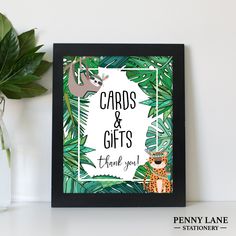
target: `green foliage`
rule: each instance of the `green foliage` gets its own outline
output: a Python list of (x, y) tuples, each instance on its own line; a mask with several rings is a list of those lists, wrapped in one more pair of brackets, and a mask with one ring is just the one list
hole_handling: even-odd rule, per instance
[[(100, 62), (100, 58), (98, 57), (84, 57), (86, 58), (82, 58), (82, 63), (83, 65), (88, 67), (89, 68), (98, 68)], [(98, 70), (92, 70), (91, 72), (94, 74), (98, 74)]]
[[(102, 188), (101, 190), (106, 188), (113, 187), (118, 184), (120, 184), (124, 182), (125, 181), (122, 181), (119, 177), (107, 175), (96, 175), (98, 176), (93, 176), (93, 179), (96, 180), (103, 180), (98, 182), (101, 184)], [(108, 181), (103, 181), (106, 180)], [(110, 180), (112, 181), (109, 181)]]
[(0, 57), (1, 75), (2, 75), (5, 68), (6, 70), (6, 67), (9, 71), (9, 65), (15, 62), (19, 54), (20, 49), (19, 44), (19, 42), (16, 33), (14, 29), (11, 29), (4, 37), (0, 43), (0, 53), (1, 57)]
[(44, 74), (50, 67), (51, 66), (51, 62), (49, 62), (45, 60), (41, 60), (40, 64), (39, 64), (34, 73), (35, 75), (40, 76)]
[(150, 126), (148, 126), (148, 129), (146, 135), (147, 139), (146, 137), (145, 145), (148, 151), (157, 151), (156, 148), (157, 133), (156, 124), (157, 123), (156, 120), (152, 122)]
[[(100, 61), (100, 57), (92, 57), (86, 56), (88, 57), (80, 56), (64, 56), (63, 61), (63, 65), (65, 69), (70, 63), (75, 62), (75, 73), (77, 73), (77, 72), (80, 67), (80, 60), (81, 58), (82, 67), (81, 69), (85, 68), (87, 66), (89, 69), (90, 67), (89, 73), (96, 74), (98, 74), (98, 70), (97, 69), (99, 65)], [(76, 76), (77, 78), (77, 74), (75, 74)], [(83, 71), (82, 69), (81, 73)], [(94, 69), (91, 69), (92, 68)]]
[[(138, 166), (134, 175), (134, 179), (144, 179), (146, 175), (147, 171), (147, 169), (143, 166), (146, 165), (147, 165), (151, 168), (148, 162), (147, 162), (143, 165)], [(147, 178), (148, 180), (150, 176), (147, 176)]]
[[(172, 157), (173, 153), (172, 149), (173, 145), (172, 127), (173, 105), (172, 99), (173, 83), (173, 67), (172, 57), (165, 56), (135, 57), (129, 57), (125, 68), (128, 79), (138, 84), (141, 90), (148, 96), (147, 100), (141, 102), (141, 104), (146, 105), (150, 107), (148, 117), (154, 118), (158, 116), (158, 118), (154, 121), (151, 124), (148, 128), (146, 135), (146, 140), (145, 145), (148, 151), (168, 151), (168, 163), (166, 169), (172, 173), (172, 163), (173, 165)], [(134, 178), (143, 179), (147, 171), (142, 165), (137, 168)], [(156, 91), (158, 85), (158, 115), (156, 106), (157, 108)], [(131, 70), (129, 72), (128, 68), (140, 68), (140, 70)], [(157, 139), (156, 135), (158, 131), (158, 150), (156, 150), (157, 144)], [(150, 69), (152, 70), (141, 70), (141, 68)], [(156, 76), (156, 69), (159, 72)], [(157, 126), (157, 121), (158, 120), (158, 129)]]
[(145, 193), (147, 192), (143, 189), (143, 185), (140, 183), (129, 181), (127, 181), (122, 183), (113, 185), (102, 189), (100, 192), (101, 193), (121, 193), (119, 194), (124, 193), (128, 194), (133, 193)]
[[(126, 65), (127, 72), (126, 73), (128, 78), (132, 81), (138, 83), (139, 87), (144, 93), (148, 95), (149, 99), (141, 103), (150, 106), (148, 117), (156, 117), (156, 81), (158, 81), (158, 115), (163, 114), (164, 120), (168, 117), (172, 117), (173, 107), (172, 98), (173, 82), (172, 80), (173, 76), (172, 61), (172, 57), (151, 56), (149, 57), (130, 57)], [(147, 69), (149, 68), (152, 70), (133, 70), (129, 71), (128, 68), (143, 68)], [(156, 68), (158, 72), (158, 75), (156, 75)]]
[[(73, 165), (77, 166), (78, 164), (78, 139), (76, 138), (71, 138), (70, 134), (69, 136), (68, 134), (64, 141), (64, 158)], [(90, 148), (85, 146), (85, 141), (86, 143), (87, 136), (84, 136), (80, 138), (80, 164), (86, 164), (95, 167), (95, 166), (91, 160), (85, 155), (88, 153), (94, 151), (94, 149)]]
[(12, 27), (11, 23), (10, 22), (4, 15), (0, 13), (0, 42)]
[(163, 85), (159, 85), (158, 104), (158, 113), (159, 115), (163, 114), (163, 119), (166, 120), (167, 118), (168, 117), (172, 117), (173, 109), (172, 92), (172, 90), (170, 90), (166, 87)]
[(77, 137), (78, 135), (78, 111), (77, 102), (76, 98), (74, 98), (70, 96), (66, 93), (64, 93), (63, 100), (63, 123), (64, 131), (66, 132), (70, 132), (72, 138)]
[(173, 137), (172, 130), (173, 130), (172, 123), (172, 119), (170, 118), (166, 118), (165, 122), (163, 119), (159, 118), (158, 121), (158, 150), (156, 150), (156, 144), (157, 136), (156, 138), (157, 128), (157, 122), (156, 120), (152, 122), (150, 126), (148, 127), (147, 134), (146, 133), (147, 138), (145, 143), (147, 150), (152, 151), (166, 151), (170, 154), (172, 154)]
[(20, 56), (24, 55), (29, 52), (29, 50), (33, 49), (34, 48), (36, 43), (34, 30), (30, 30), (26, 32), (25, 32), (18, 36), (19, 43), (20, 47), (20, 54), (19, 54)]
[(38, 96), (46, 92), (48, 90), (39, 84), (38, 85), (38, 80), (40, 80), (40, 76), (46, 72), (50, 68), (51, 63), (42, 59), (45, 53), (41, 52), (37, 52), (43, 45), (37, 46), (36, 47), (35, 32), (33, 29), (18, 35), (7, 18), (0, 13), (0, 26), (1, 24), (0, 33), (0, 91), (8, 98), (15, 99), (28, 98)]
[(121, 68), (126, 65), (126, 62), (128, 58), (127, 56), (102, 56), (100, 57), (100, 61), (99, 65), (100, 67), (109, 68)]
[(121, 193), (146, 193), (146, 192), (143, 188), (142, 184), (134, 182), (129, 181), (127, 182), (117, 181), (119, 182), (113, 181), (87, 181), (85, 180), (91, 178), (83, 168), (80, 169), (80, 175), (83, 180), (84, 181), (78, 181), (78, 172), (76, 167), (72, 167), (65, 162), (64, 161), (63, 169), (64, 167), (64, 172), (63, 189), (64, 193)]
[[(99, 182), (92, 181), (78, 181), (78, 170), (77, 166), (73, 166), (69, 165), (65, 162), (64, 161), (63, 170), (64, 168), (64, 172), (63, 189), (64, 193), (95, 193), (102, 189), (101, 183), (100, 185)], [(80, 172), (81, 179), (82, 178), (86, 180), (86, 178), (90, 178), (86, 172), (81, 167)]]
[(172, 156), (173, 138), (173, 129), (172, 120), (171, 118), (167, 118), (164, 122), (160, 117), (158, 120), (158, 129), (159, 127), (158, 136), (158, 147), (160, 151), (167, 151), (170, 157), (171, 156)]

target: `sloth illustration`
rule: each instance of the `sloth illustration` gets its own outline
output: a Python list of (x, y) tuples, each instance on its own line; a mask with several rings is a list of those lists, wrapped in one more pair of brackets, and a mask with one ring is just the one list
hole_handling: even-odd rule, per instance
[[(86, 65), (86, 71), (82, 72), (82, 73), (78, 73), (78, 77), (80, 75), (81, 83), (79, 84), (76, 82), (74, 73), (75, 69), (75, 66), (76, 60), (69, 65), (69, 77), (68, 84), (70, 92), (75, 96), (78, 97), (84, 98), (99, 91), (99, 90), (103, 84), (103, 81), (108, 78), (108, 76), (102, 77), (98, 76), (100, 75), (92, 74), (90, 76), (88, 67)], [(80, 57), (80, 72), (82, 69), (82, 61)]]

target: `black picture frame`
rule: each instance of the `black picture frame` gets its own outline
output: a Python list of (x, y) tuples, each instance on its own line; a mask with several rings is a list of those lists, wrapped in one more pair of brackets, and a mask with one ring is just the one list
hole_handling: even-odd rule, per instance
[[(52, 158), (52, 191), (51, 206), (54, 207), (182, 207), (186, 205), (185, 160), (185, 104), (184, 81), (184, 44), (54, 44), (53, 51), (53, 103)], [(173, 193), (169, 194), (157, 194), (155, 193), (141, 194), (73, 194), (63, 193), (63, 55), (77, 56), (75, 55), (98, 56), (104, 55), (109, 56), (148, 56), (152, 55), (169, 56), (173, 56), (173, 132), (173, 186)]]

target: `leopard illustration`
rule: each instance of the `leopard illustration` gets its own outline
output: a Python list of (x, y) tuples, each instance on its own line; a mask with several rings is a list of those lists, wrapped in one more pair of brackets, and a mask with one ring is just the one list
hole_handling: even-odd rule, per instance
[[(165, 168), (168, 162), (167, 158), (168, 154), (167, 152), (153, 152), (148, 154), (150, 154), (150, 156), (148, 160), (149, 165), (146, 164), (143, 166), (146, 168), (147, 172), (143, 181), (143, 185), (144, 189), (148, 192), (159, 193), (168, 193), (172, 192), (171, 183), (168, 178), (167, 176), (168, 172), (166, 172)], [(148, 177), (150, 177), (149, 183), (146, 184), (147, 178)]]

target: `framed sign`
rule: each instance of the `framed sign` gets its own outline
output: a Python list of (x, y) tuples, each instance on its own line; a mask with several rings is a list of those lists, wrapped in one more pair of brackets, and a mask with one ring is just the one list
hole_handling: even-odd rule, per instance
[(53, 108), (52, 173), (52, 207), (92, 207), (125, 206), (129, 207), (174, 206), (185, 206), (185, 132), (184, 91), (184, 45), (152, 44), (54, 44), (53, 87)]

